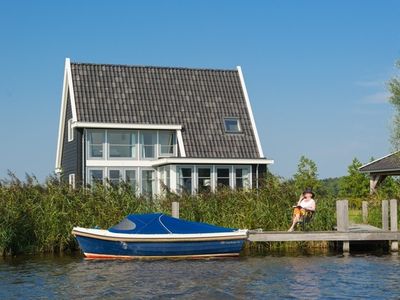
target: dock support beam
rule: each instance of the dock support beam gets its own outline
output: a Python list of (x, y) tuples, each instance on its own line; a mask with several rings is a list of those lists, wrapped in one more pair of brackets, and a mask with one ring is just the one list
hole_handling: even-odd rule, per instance
[[(342, 232), (348, 232), (349, 230), (348, 208), (348, 200), (337, 200), (336, 203), (337, 226), (337, 231)], [(343, 241), (343, 255), (348, 255), (350, 251), (350, 245), (349, 241)]]
[(368, 202), (366, 201), (362, 201), (362, 219), (364, 224), (367, 224), (368, 222)]
[(172, 217), (180, 219), (179, 218), (179, 202), (172, 202)]
[[(397, 204), (398, 204), (396, 199), (392, 199), (391, 201), (390, 199), (390, 227), (391, 231), (396, 232), (398, 231), (397, 210)], [(399, 250), (399, 244), (398, 240), (394, 241), (391, 241), (391, 250), (393, 253), (397, 253)]]

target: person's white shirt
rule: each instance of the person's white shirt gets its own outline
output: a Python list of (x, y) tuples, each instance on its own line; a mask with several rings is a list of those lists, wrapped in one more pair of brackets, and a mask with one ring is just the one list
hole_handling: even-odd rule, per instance
[(304, 198), (305, 199), (301, 200), (300, 205), (298, 205), (307, 210), (309, 210), (314, 211), (315, 209), (315, 202), (313, 198), (312, 200), (312, 198), (308, 200)]

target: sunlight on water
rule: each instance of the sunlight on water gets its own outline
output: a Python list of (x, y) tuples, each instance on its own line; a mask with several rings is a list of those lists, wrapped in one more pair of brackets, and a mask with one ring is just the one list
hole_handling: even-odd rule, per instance
[(93, 299), (97, 298), (130, 299), (144, 299), (148, 298), (165, 299), (173, 298), (214, 299), (256, 299), (292, 298), (305, 299), (334, 299), (338, 298), (351, 299), (355, 297), (371, 299), (398, 299), (400, 295), (400, 259), (396, 256), (363, 256), (346, 257), (330, 256), (286, 256), (276, 257), (272, 256), (222, 260), (194, 261), (87, 261), (79, 257), (25, 257), (0, 261), (0, 299), (21, 298), (78, 298)]

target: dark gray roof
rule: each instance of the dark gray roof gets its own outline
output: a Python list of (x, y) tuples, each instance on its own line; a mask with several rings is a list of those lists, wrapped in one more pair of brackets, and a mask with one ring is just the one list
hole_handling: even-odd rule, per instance
[[(257, 145), (241, 84), (238, 70), (224, 70), (154, 67), (76, 63), (72, 63), (71, 67), (77, 115), (77, 121), (84, 122), (150, 124), (174, 124), (183, 126), (182, 134), (187, 157), (240, 158), (260, 158)], [(225, 134), (223, 117), (239, 117), (242, 133), (238, 134)]]
[(361, 167), (358, 169), (362, 172), (371, 173), (378, 173), (387, 172), (400, 171), (400, 152), (396, 152), (376, 160)]

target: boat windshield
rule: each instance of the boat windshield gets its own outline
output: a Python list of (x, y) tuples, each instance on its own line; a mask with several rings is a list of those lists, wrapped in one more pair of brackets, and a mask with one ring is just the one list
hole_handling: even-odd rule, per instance
[(127, 218), (125, 218), (119, 223), (113, 226), (111, 229), (118, 230), (134, 230), (136, 228), (136, 224)]

